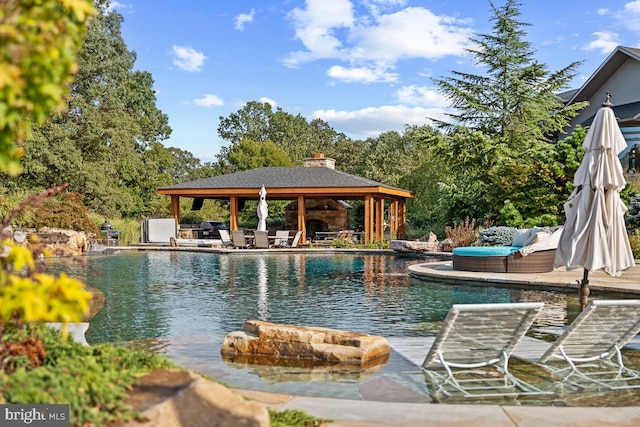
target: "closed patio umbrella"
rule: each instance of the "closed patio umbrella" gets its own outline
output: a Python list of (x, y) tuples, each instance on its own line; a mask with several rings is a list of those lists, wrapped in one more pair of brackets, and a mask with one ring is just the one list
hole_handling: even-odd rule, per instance
[(620, 191), (625, 188), (626, 182), (618, 155), (626, 148), (627, 144), (618, 125), (607, 93), (607, 100), (597, 112), (583, 144), (586, 151), (582, 162), (574, 176), (575, 189), (564, 205), (566, 220), (556, 254), (555, 263), (557, 267), (564, 265), (569, 270), (582, 267), (584, 272), (580, 287), (580, 303), (581, 311), (586, 306), (589, 294), (589, 284), (588, 275), (590, 271), (604, 270), (608, 275), (617, 276), (625, 270), (635, 265), (625, 226), (624, 217), (627, 208), (620, 198)]
[(257, 211), (258, 218), (259, 220), (257, 228), (258, 231), (267, 231), (266, 225), (266, 221), (268, 214), (268, 206), (266, 201), (266, 197), (267, 193), (265, 188), (263, 185), (258, 195), (260, 196)]

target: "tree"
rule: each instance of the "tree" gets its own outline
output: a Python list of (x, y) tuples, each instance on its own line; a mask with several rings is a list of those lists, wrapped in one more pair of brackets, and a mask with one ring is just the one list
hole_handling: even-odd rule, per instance
[(287, 167), (294, 165), (286, 151), (269, 140), (258, 142), (245, 138), (238, 144), (233, 145), (230, 149), (224, 163), (220, 162), (223, 173), (230, 173), (262, 167), (276, 167), (280, 166)]
[(43, 125), (34, 129), (34, 136), (25, 142), (24, 175), (18, 179), (16, 186), (38, 189), (67, 182), (71, 191), (83, 194), (85, 203), (93, 209), (107, 216), (133, 216), (146, 213), (150, 202), (156, 195), (157, 187), (172, 183), (164, 173), (171, 157), (160, 153), (164, 148), (159, 144), (171, 133), (166, 116), (157, 108), (152, 76), (146, 72), (133, 70), (136, 54), (128, 50), (121, 34), (122, 15), (108, 10), (108, 0), (97, 0), (98, 14), (90, 22), (79, 59), (79, 67), (67, 101), (68, 111), (54, 115)]
[[(522, 198), (503, 191), (508, 187), (496, 185), (495, 179), (506, 180), (548, 168), (552, 171), (554, 167), (542, 163), (551, 160), (543, 154), (554, 149), (549, 143), (554, 135), (561, 131), (585, 104), (564, 105), (556, 93), (565, 88), (575, 75), (580, 62), (575, 62), (556, 72), (547, 71), (546, 66), (533, 59), (535, 53), (528, 42), (524, 41), (526, 24), (518, 21), (520, 3), (515, 0), (506, 0), (504, 7), (496, 8), (491, 2), (493, 34), (480, 34), (473, 40), (479, 48), (467, 50), (474, 55), (476, 65), (485, 70), (485, 74), (479, 75), (454, 71), (451, 77), (435, 80), (443, 94), (451, 101), (455, 111), (449, 115), (455, 123), (438, 122), (443, 129), (451, 131), (464, 126), (468, 129), (452, 131), (440, 144), (438, 152), (458, 178), (448, 189), (452, 202), (450, 215), (473, 214), (478, 218), (487, 215), (495, 219), (505, 199), (509, 199), (520, 209), (526, 207), (517, 205)], [(541, 203), (553, 210), (555, 205), (549, 192), (557, 190), (553, 185), (542, 186)], [(544, 180), (552, 183), (558, 178), (550, 172)]]
[(316, 152), (329, 153), (337, 144), (346, 139), (345, 135), (337, 132), (325, 122), (319, 119), (313, 119), (310, 123), (299, 114), (295, 116), (278, 108), (274, 111), (269, 103), (262, 103), (255, 101), (250, 101), (243, 108), (227, 117), (220, 117), (218, 133), (221, 138), (230, 142), (230, 147), (223, 147), (218, 157), (220, 163), (225, 164), (231, 150), (245, 139), (260, 143), (269, 141), (284, 150), (295, 164), (300, 164), (305, 157), (309, 157)]

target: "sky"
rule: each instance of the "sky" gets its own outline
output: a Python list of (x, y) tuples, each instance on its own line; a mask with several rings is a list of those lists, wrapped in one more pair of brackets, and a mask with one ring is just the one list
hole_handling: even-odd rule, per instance
[[(430, 125), (430, 118), (444, 118), (449, 105), (432, 80), (449, 77), (453, 70), (483, 75), (467, 51), (478, 34), (492, 34), (493, 14), (490, 1), (479, 0), (122, 0), (112, 1), (111, 6), (123, 16), (122, 35), (129, 50), (137, 53), (135, 69), (150, 72), (153, 76), (158, 108), (168, 115), (172, 134), (163, 145), (189, 151), (203, 162), (214, 161), (221, 148), (228, 145), (217, 133), (220, 118), (238, 111), (250, 101), (269, 102), (273, 107), (310, 120), (320, 118), (337, 131), (355, 139), (365, 139), (389, 131), (402, 131), (406, 125)], [(557, 71), (576, 61), (583, 61), (569, 89), (577, 89), (596, 71), (617, 46), (640, 47), (640, 1), (596, 0), (522, 0), (519, 21), (527, 23), (525, 39), (535, 52), (534, 59), (547, 65), (549, 72)], [(504, 0), (493, 0), (495, 7), (504, 6)]]

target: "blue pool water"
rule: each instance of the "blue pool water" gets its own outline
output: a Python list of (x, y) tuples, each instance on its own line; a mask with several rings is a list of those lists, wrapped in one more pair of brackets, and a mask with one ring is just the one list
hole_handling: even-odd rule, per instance
[(386, 255), (299, 253), (275, 254), (223, 254), (176, 252), (129, 252), (114, 255), (87, 257), (80, 263), (73, 260), (55, 260), (53, 268), (66, 272), (101, 290), (105, 296), (105, 306), (92, 320), (87, 336), (89, 342), (119, 341), (224, 334), (241, 329), (246, 320), (253, 319), (282, 323), (343, 329), (391, 337), (418, 336), (435, 331), (453, 303), (497, 303), (527, 301), (545, 301), (560, 304), (560, 318), (565, 313), (569, 298), (556, 293), (500, 288), (436, 284), (410, 277), (407, 273), (408, 264), (428, 262), (425, 258)]
[(91, 321), (86, 337), (90, 343), (110, 341), (135, 341), (154, 351), (164, 354), (178, 364), (218, 379), (233, 387), (298, 395), (386, 401), (429, 402), (429, 394), (421, 369), (393, 350), (387, 363), (368, 368), (338, 366), (276, 366), (251, 364), (221, 357), (220, 350), (225, 334), (242, 329), (246, 320), (255, 319), (288, 324), (325, 327), (381, 335), (391, 340), (418, 339), (426, 335), (435, 335), (452, 304), (463, 303), (498, 303), (528, 301), (546, 302), (543, 314), (537, 320), (538, 326), (564, 325), (578, 310), (576, 295), (532, 290), (438, 284), (411, 277), (407, 273), (409, 264), (438, 261), (422, 257), (355, 253), (298, 252), (294, 253), (239, 253), (225, 254), (161, 251), (141, 251), (102, 256), (51, 260), (52, 270), (66, 272), (103, 291), (106, 304)]

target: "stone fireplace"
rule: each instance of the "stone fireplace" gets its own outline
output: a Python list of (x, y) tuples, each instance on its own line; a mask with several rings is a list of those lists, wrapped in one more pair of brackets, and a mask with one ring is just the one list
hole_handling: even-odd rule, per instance
[[(316, 232), (331, 232), (351, 229), (351, 206), (342, 200), (322, 199), (305, 199), (306, 225), (306, 234), (308, 238), (313, 238)], [(285, 229), (297, 229), (297, 200), (286, 206), (285, 211)]]

